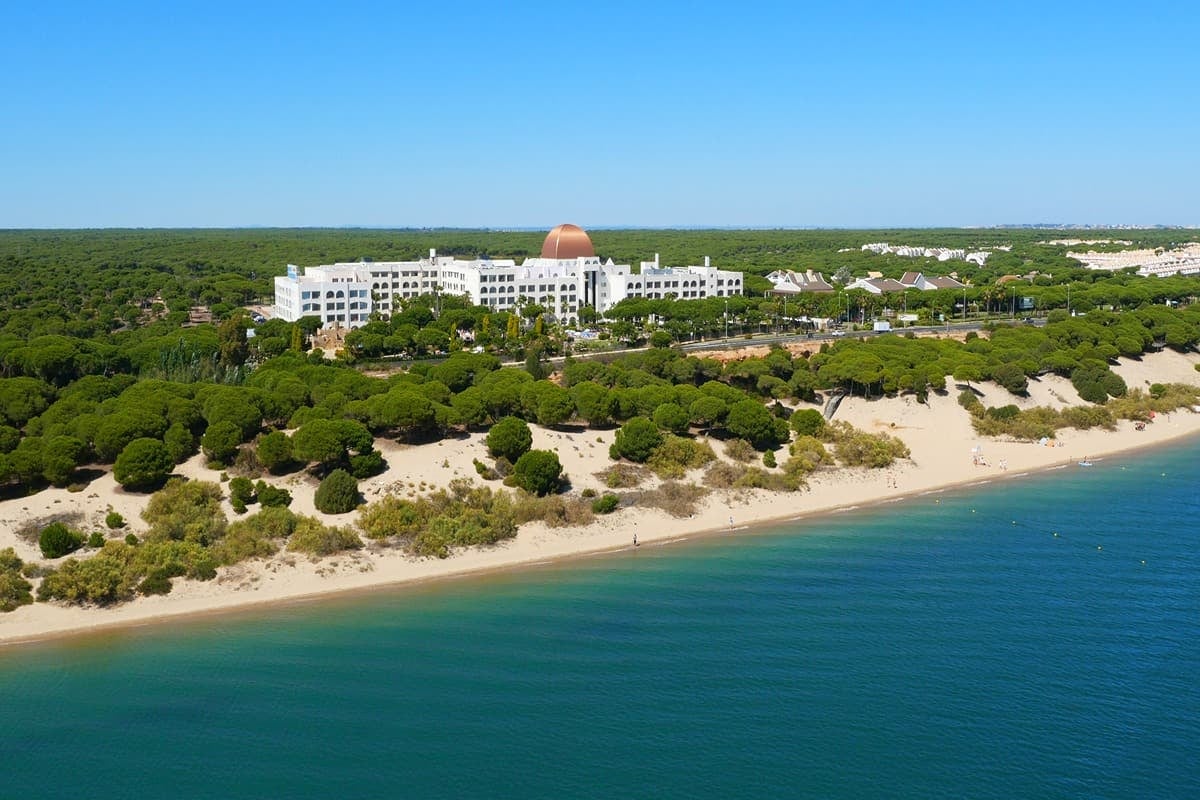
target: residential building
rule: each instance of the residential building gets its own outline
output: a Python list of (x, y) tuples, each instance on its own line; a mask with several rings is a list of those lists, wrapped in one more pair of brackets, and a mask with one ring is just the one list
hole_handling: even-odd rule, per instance
[(792, 295), (804, 292), (831, 293), (835, 291), (834, 287), (826, 281), (822, 274), (809, 270), (802, 272), (787, 270), (777, 270), (770, 273), (765, 277), (772, 283), (773, 288), (767, 293), (779, 295)]

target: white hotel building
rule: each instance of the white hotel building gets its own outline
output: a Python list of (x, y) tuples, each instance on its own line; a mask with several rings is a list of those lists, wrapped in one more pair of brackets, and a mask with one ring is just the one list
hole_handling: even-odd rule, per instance
[(385, 317), (402, 307), (404, 299), (437, 292), (469, 296), (472, 302), (499, 311), (511, 311), (521, 298), (543, 305), (561, 321), (574, 323), (581, 307), (590, 306), (601, 314), (629, 297), (693, 299), (742, 295), (743, 273), (712, 268), (706, 256), (704, 266), (662, 268), (657, 260), (642, 263), (640, 273), (633, 273), (630, 266), (599, 260), (585, 231), (573, 225), (559, 225), (547, 235), (540, 257), (526, 259), (520, 266), (514, 260), (460, 259), (438, 255), (432, 249), (428, 258), (413, 262), (353, 262), (305, 268), (302, 275), (297, 267), (289, 264), (287, 276), (275, 277), (275, 317), (293, 322), (304, 316), (319, 316), (324, 326), (362, 327), (375, 311)]

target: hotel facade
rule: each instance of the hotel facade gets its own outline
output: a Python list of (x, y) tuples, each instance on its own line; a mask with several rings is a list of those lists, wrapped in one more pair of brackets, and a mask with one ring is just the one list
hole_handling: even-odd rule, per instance
[(570, 325), (577, 322), (580, 308), (590, 306), (601, 314), (626, 298), (674, 298), (684, 300), (743, 295), (743, 273), (712, 268), (707, 257), (703, 266), (661, 267), (656, 253), (654, 261), (642, 262), (638, 274), (629, 266), (599, 259), (586, 232), (574, 225), (559, 225), (547, 235), (540, 257), (528, 258), (519, 265), (513, 260), (480, 259), (462, 260), (429, 252), (429, 257), (415, 262), (355, 262), (300, 268), (289, 264), (286, 275), (275, 278), (274, 316), (291, 322), (306, 316), (318, 316), (325, 327), (357, 328), (367, 323), (374, 312), (385, 317), (401, 309), (405, 300), (427, 294), (443, 293), (468, 296), (473, 303), (500, 312), (509, 312), (525, 300), (545, 306), (556, 318)]

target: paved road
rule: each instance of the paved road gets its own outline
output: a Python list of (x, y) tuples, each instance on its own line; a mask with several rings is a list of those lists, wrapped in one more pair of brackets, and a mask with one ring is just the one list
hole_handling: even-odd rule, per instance
[[(846, 338), (866, 338), (882, 335), (872, 330), (846, 331), (838, 336), (833, 333), (795, 334), (757, 335), (750, 339), (735, 337), (683, 343), (675, 346), (686, 351), (724, 349), (734, 349), (759, 345), (812, 342), (816, 343), (837, 341)], [(982, 330), (985, 324), (1000, 320), (956, 322), (949, 325), (916, 326), (893, 330), (892, 333), (948, 333)], [(1045, 325), (1045, 319), (1036, 319), (1031, 324), (1041, 327)]]

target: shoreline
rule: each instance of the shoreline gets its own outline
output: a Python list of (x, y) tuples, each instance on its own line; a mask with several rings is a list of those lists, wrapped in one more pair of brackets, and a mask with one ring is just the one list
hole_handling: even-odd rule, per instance
[[(176, 579), (170, 594), (138, 597), (120, 605), (100, 607), (37, 602), (0, 615), (0, 652), (9, 647), (210, 615), (231, 613), (466, 577), (474, 577), (632, 550), (634, 535), (643, 548), (730, 535), (888, 505), (928, 494), (981, 487), (1065, 468), (1085, 459), (1100, 462), (1130, 452), (1146, 451), (1200, 434), (1200, 414), (1187, 409), (1161, 415), (1143, 430), (1122, 419), (1113, 431), (1064, 429), (1048, 444), (987, 438), (976, 433), (951, 384), (947, 391), (919, 404), (911, 395), (876, 398), (846, 397), (835, 415), (861, 431), (894, 435), (908, 446), (911, 456), (883, 469), (836, 467), (809, 474), (806, 488), (793, 493), (751, 489), (708, 490), (689, 518), (675, 518), (658, 509), (631, 505), (582, 526), (553, 528), (540, 521), (523, 524), (515, 537), (489, 547), (460, 550), (447, 559), (409, 557), (402, 549), (368, 541), (364, 548), (315, 560), (288, 551), (222, 568), (210, 582)], [(380, 438), (376, 443), (388, 466), (382, 474), (359, 482), (366, 503), (387, 495), (412, 499), (461, 478), (479, 484), (473, 461), (488, 459), (483, 432), (423, 445), (408, 445)], [(0, 503), (0, 548), (11, 546), (26, 561), (42, 561), (37, 545), (16, 535), (17, 529), (67, 512), (77, 514), (83, 527), (101, 529), (107, 510), (116, 510), (130, 523), (126, 531), (141, 535), (140, 513), (149, 497), (123, 491), (108, 474), (93, 480), (82, 493), (56, 489)], [(533, 428), (533, 447), (557, 451), (574, 491), (608, 491), (599, 473), (613, 463), (607, 455), (616, 430)], [(1163, 381), (1200, 385), (1200, 354), (1165, 353), (1122, 361), (1114, 368), (1132, 389)], [(985, 405), (1064, 408), (1083, 404), (1069, 380), (1051, 375), (1030, 382), (1026, 395), (1018, 397), (991, 383), (972, 387)], [(274, 481), (293, 493), (292, 511), (338, 525), (354, 524), (356, 515), (324, 516), (314, 505), (315, 482), (301, 472)], [(197, 455), (176, 470), (189, 479), (217, 480)], [(730, 462), (719, 441), (711, 441), (719, 460)], [(227, 498), (221, 503), (228, 519), (238, 519)], [(775, 452), (780, 464), (787, 460), (786, 444)], [(651, 477), (638, 488), (653, 489), (660, 481)], [(699, 470), (684, 479), (698, 482)]]
[[(76, 607), (68, 609), (92, 616), (106, 613), (110, 619), (70, 620), (34, 631), (17, 624), (18, 630), (4, 630), (7, 621), (0, 617), (0, 651), (64, 640), (109, 635), (117, 631), (220, 616), (232, 616), (317, 601), (346, 599), (377, 592), (420, 587), (438, 582), (508, 573), (634, 550), (631, 537), (623, 542), (597, 541), (559, 552), (532, 552), (505, 559), (506, 546), (457, 554), (448, 559), (406, 559), (415, 569), (412, 574), (357, 581), (335, 581), (316, 588), (299, 582), (290, 590), (257, 597), (226, 591), (202, 603), (188, 602), (170, 603), (171, 594), (163, 597), (166, 603), (149, 604), (146, 597), (107, 609)], [(657, 548), (691, 540), (760, 532), (791, 522), (831, 517), (851, 511), (866, 511), (931, 495), (993, 485), (1065, 469), (1077, 463), (1075, 455), (1049, 463), (1013, 470), (881, 493), (872, 499), (818, 505), (806, 510), (792, 509), (784, 513), (749, 517), (731, 527), (718, 524), (639, 536), (639, 547)], [(1098, 463), (1126, 454), (1149, 452), (1200, 436), (1200, 414), (1191, 413), (1184, 430), (1173, 430), (1144, 443), (1130, 445), (1113, 441), (1115, 448), (1092, 448), (1087, 458)], [(800, 493), (781, 495), (780, 499), (803, 498), (813, 493), (812, 487)], [(580, 534), (598, 526), (558, 529)], [(626, 519), (626, 525), (613, 526), (626, 531), (637, 522)], [(828, 474), (819, 477), (836, 480), (837, 474)], [(1009, 443), (1027, 447), (1037, 446), (1029, 443)], [(841, 467), (833, 473), (853, 472)], [(770, 497), (777, 494), (755, 490)], [(62, 608), (43, 604), (42, 608)], [(175, 608), (154, 607), (171, 604)]]

